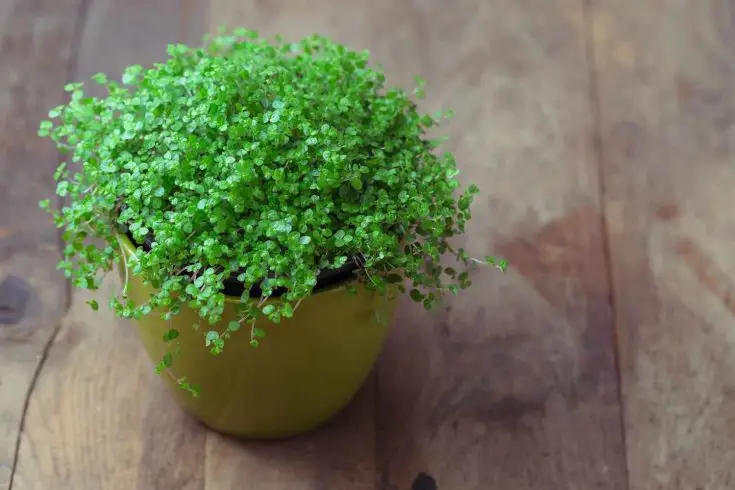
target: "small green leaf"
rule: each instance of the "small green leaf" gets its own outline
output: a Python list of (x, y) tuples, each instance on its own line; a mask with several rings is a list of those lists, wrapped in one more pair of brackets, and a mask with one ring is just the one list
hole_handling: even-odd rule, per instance
[(252, 346), (250, 347), (257, 348), (259, 346), (259, 342), (255, 339), (252, 339), (249, 344)]
[(62, 181), (57, 184), (56, 193), (61, 197), (65, 197), (68, 193), (69, 186), (69, 182), (67, 181)]
[(135, 82), (142, 71), (142, 67), (139, 65), (132, 65), (124, 69), (122, 77), (122, 83), (128, 85), (126, 84), (131, 84), (135, 83)]
[(166, 352), (156, 366), (156, 373), (160, 375), (163, 371), (171, 367), (172, 363), (172, 355), (170, 352)]
[(432, 293), (428, 293), (430, 294), (426, 295), (423, 301), (423, 305), (426, 310), (430, 310), (434, 308), (435, 307), (437, 303), (437, 299), (435, 295)]
[(230, 321), (228, 324), (228, 330), (232, 332), (237, 332), (239, 329), (240, 331), (241, 326), (240, 322), (236, 321)]
[(169, 342), (174, 340), (179, 337), (179, 331), (175, 329), (170, 329), (164, 334), (163, 339), (164, 342)]
[(507, 269), (507, 261), (504, 259), (496, 259), (495, 257), (491, 256), (486, 256), (484, 261), (488, 264), (496, 267), (504, 273)]
[(55, 181), (58, 181), (61, 176), (63, 175), (64, 171), (66, 168), (66, 162), (62, 162), (62, 163), (58, 165), (54, 172), (53, 177)]
[(97, 73), (91, 77), (96, 83), (104, 85), (108, 82), (106, 74), (102, 73)]
[(95, 300), (90, 300), (86, 302), (91, 308), (94, 311), (98, 311), (99, 307), (99, 305), (97, 301)]
[(49, 136), (51, 127), (50, 126), (46, 127), (42, 122), (37, 132), (37, 135), (41, 137), (45, 137)]
[(263, 307), (262, 311), (265, 315), (269, 315), (275, 311), (275, 306), (271, 304), (270, 304)]
[(255, 338), (261, 338), (265, 337), (265, 332), (262, 328), (258, 327), (253, 327), (252, 330), (252, 336)]
[(281, 312), (284, 317), (289, 318), (293, 317), (294, 313), (294, 310), (290, 303), (285, 303), (282, 307), (282, 308)]
[(450, 179), (451, 179), (457, 176), (460, 172), (457, 168), (451, 168), (446, 171), (446, 177)]
[(356, 190), (359, 191), (363, 189), (363, 183), (361, 179), (357, 178), (353, 178), (350, 182), (351, 186)]
[(420, 291), (416, 289), (412, 289), (410, 292), (410, 297), (413, 301), (417, 302), (421, 302), (423, 300), (424, 296)]
[(211, 330), (207, 332), (205, 340), (205, 345), (208, 347), (216, 342), (219, 338), (219, 333), (216, 331)]

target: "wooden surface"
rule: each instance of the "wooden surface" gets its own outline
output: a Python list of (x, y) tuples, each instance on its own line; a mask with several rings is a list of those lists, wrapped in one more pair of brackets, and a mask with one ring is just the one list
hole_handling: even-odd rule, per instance
[[(246, 2), (231, 0), (5, 0), (0, 7), (0, 281), (10, 273), (25, 279), (32, 294), (26, 315), (17, 326), (0, 325), (0, 490), (136, 489), (399, 490), (536, 490), (725, 490), (735, 486), (735, 256), (735, 226), (727, 203), (735, 184), (735, 50), (735, 4), (726, 0), (669, 0), (531, 0), (457, 0), (449, 9), (439, 0), (395, 2), (388, 0), (273, 0)], [(236, 442), (211, 433), (179, 411), (153, 373), (132, 328), (103, 310), (93, 314), (85, 304), (91, 295), (75, 291), (67, 311), (66, 286), (54, 268), (58, 256), (56, 230), (34, 203), (52, 192), (51, 174), (58, 157), (34, 132), (45, 111), (63, 99), (62, 84), (102, 71), (117, 74), (127, 64), (160, 60), (167, 42), (196, 42), (202, 33), (224, 24), (295, 38), (318, 31), (358, 49), (370, 49), (395, 84), (408, 85), (416, 74), (428, 79), (427, 109), (454, 108), (458, 117), (446, 128), (466, 181), (476, 181), (482, 190), (465, 244), (473, 254), (501, 253), (513, 266), (505, 276), (488, 270), (474, 275), (474, 287), (441, 311), (428, 314), (405, 302), (373, 376), (353, 404), (330, 425), (300, 438), (276, 443)], [(111, 278), (96, 298), (118, 285)]]
[(597, 0), (591, 10), (591, 32), (595, 42), (594, 56), (599, 84), (599, 116), (607, 214), (614, 282), (616, 327), (619, 335), (631, 489), (735, 489), (735, 238), (735, 219), (732, 212), (735, 172), (735, 3), (716, 0), (654, 2)]
[(54, 188), (52, 175), (58, 162), (52, 143), (38, 140), (36, 133), (40, 119), (45, 118), (48, 110), (62, 101), (62, 88), (68, 79), (78, 45), (77, 36), (83, 4), (82, 0), (49, 0), (34, 2), (19, 0), (1, 0), (0, 5), (0, 283), (9, 276), (16, 276), (20, 285), (14, 293), (6, 291), (0, 299), (0, 306), (12, 295), (28, 295), (25, 311), (19, 311), (20, 321), (12, 325), (0, 324), (0, 489), (9, 488), (16, 468), (19, 438), (22, 430), (28, 396), (33, 392), (34, 380), (45, 359), (47, 348), (57, 330), (67, 304), (67, 289), (62, 275), (57, 272), (55, 266), (60, 257), (56, 230), (46, 213), (38, 208), (38, 201), (52, 196)]

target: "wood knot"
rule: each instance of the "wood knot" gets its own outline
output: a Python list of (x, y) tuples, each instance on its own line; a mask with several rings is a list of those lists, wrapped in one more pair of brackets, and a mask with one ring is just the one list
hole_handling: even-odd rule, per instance
[(411, 486), (411, 490), (438, 490), (438, 488), (435, 479), (431, 476), (423, 472), (419, 472), (413, 482)]
[(27, 282), (21, 278), (13, 275), (8, 275), (0, 284), (0, 324), (13, 325), (21, 321), (25, 317), (27, 303), (30, 296), (30, 288)]

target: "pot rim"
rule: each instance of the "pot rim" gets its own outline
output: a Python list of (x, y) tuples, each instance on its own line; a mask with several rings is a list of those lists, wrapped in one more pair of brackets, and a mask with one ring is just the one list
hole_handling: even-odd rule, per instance
[[(344, 290), (349, 285), (357, 281), (356, 277), (348, 280), (339, 282), (325, 287), (316, 291), (312, 292), (311, 296), (331, 294)], [(138, 249), (125, 232), (119, 231), (115, 233), (123, 253), (127, 256), (133, 255)], [(260, 297), (250, 297), (246, 300), (239, 296), (225, 294), (225, 303), (236, 304), (240, 304), (246, 301), (258, 301)], [(281, 296), (270, 296), (266, 302), (276, 302), (281, 301)]]

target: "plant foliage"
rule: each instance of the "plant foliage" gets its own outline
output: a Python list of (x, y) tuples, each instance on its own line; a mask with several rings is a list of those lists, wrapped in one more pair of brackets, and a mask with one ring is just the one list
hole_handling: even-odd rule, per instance
[[(126, 228), (138, 244), (151, 237), (152, 245), (127, 259), (127, 272), (158, 288), (146, 304), (135, 304), (127, 298), (125, 285), (120, 295), (111, 298), (110, 305), (122, 318), (138, 318), (157, 310), (170, 320), (184, 304), (198, 311), (203, 323), (218, 324), (224, 307), (223, 281), (234, 275), (244, 286), (243, 300), (253, 285), (261, 287), (261, 300), (243, 302), (241, 318), (220, 331), (203, 328), (204, 342), (215, 354), (222, 351), (226, 339), (245, 325), (250, 331), (250, 341), (255, 347), (263, 333), (255, 320), (264, 315), (274, 322), (293, 316), (299, 302), (311, 294), (320, 273), (355, 260), (359, 266), (358, 281), (385, 295), (391, 282), (430, 309), (445, 292), (454, 293), (471, 285), (466, 268), (479, 261), (505, 268), (505, 263), (489, 257), (480, 261), (451, 246), (448, 239), (465, 231), (476, 186), (459, 193), (458, 170), (453, 155), (434, 151), (440, 143), (425, 136), (447, 114), (423, 115), (405, 91), (386, 87), (382, 70), (368, 66), (368, 52), (354, 52), (321, 36), (310, 36), (296, 43), (270, 42), (247, 30), (237, 30), (232, 34), (208, 38), (202, 49), (171, 44), (166, 62), (149, 67), (128, 66), (120, 83), (98, 73), (92, 78), (107, 89), (106, 97), (86, 97), (80, 83), (66, 85), (71, 101), (50, 111), (51, 121), (41, 122), (39, 135), (51, 137), (70, 158), (56, 170), (57, 194), (69, 202), (52, 211), (66, 243), (60, 267), (78, 288), (97, 289), (101, 270), (110, 270), (120, 255), (119, 233)], [(459, 271), (440, 263), (444, 255), (454, 256), (462, 266)], [(279, 300), (266, 302), (276, 288), (286, 288)], [(173, 342), (179, 333), (171, 329), (164, 341)], [(103, 238), (103, 245), (89, 244), (89, 236)], [(414, 94), (421, 98), (424, 84), (419, 80)], [(171, 355), (165, 355), (160, 368), (170, 367)]]

